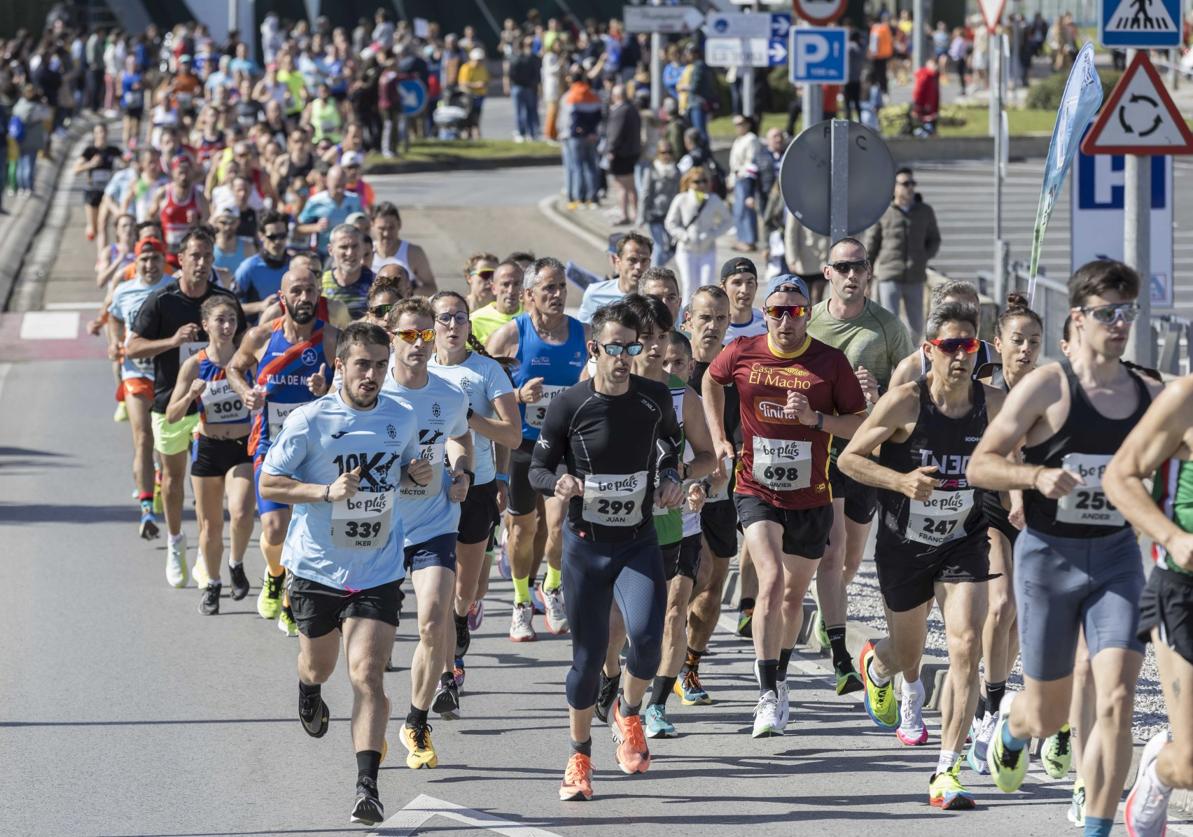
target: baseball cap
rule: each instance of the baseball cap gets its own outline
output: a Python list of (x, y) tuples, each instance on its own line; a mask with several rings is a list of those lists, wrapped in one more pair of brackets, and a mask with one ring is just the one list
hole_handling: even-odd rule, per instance
[(239, 219), (240, 215), (239, 209), (233, 204), (225, 203), (215, 213), (217, 217), (227, 217), (237, 219)]
[(363, 157), (359, 152), (351, 151), (347, 151), (342, 155), (341, 164), (343, 167), (356, 166), (363, 166)]
[(150, 250), (155, 251), (161, 254), (165, 254), (165, 247), (162, 241), (154, 237), (147, 237), (139, 240), (135, 246), (135, 254), (138, 258), (145, 250)]
[(777, 292), (781, 290), (787, 290), (800, 293), (807, 299), (811, 301), (811, 296), (804, 280), (797, 276), (792, 274), (781, 274), (771, 279), (768, 283), (764, 301)]
[(353, 212), (345, 218), (345, 223), (350, 224), (354, 224), (360, 220), (368, 221), (368, 216), (362, 212)]
[(720, 276), (722, 280), (726, 279), (730, 276), (740, 273), (748, 273), (757, 278), (758, 274), (757, 269), (753, 261), (748, 258), (742, 257), (736, 257), (725, 262), (722, 267), (720, 272)]

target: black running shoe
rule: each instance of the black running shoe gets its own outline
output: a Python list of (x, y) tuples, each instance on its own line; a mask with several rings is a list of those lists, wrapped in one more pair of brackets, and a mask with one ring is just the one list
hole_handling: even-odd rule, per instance
[(245, 572), (243, 563), (236, 565), (229, 564), (230, 579), (232, 588), (231, 593), (231, 598), (237, 602), (243, 599), (250, 593), (250, 585)]
[(454, 657), (464, 657), (469, 649), (471, 640), (471, 634), (466, 619), (463, 623), (457, 621), (455, 628), (456, 640)]
[(595, 716), (603, 723), (607, 723), (610, 709), (617, 696), (620, 674), (614, 678), (608, 678), (602, 671), (600, 677), (600, 683), (597, 701), (594, 708)]
[(329, 709), (318, 693), (309, 697), (305, 698), (300, 695), (299, 706), (299, 717), (304, 729), (311, 737), (320, 738), (327, 732), (329, 725)]
[(219, 613), (219, 604), (221, 588), (221, 583), (217, 581), (210, 581), (203, 590), (199, 607), (199, 612), (204, 615), (215, 615)]
[(367, 777), (362, 777), (358, 779), (356, 790), (356, 799), (350, 817), (350, 822), (374, 826), (384, 821), (384, 809), (379, 797), (375, 780)]
[(457, 720), (460, 716), (459, 692), (452, 674), (444, 674), (437, 689), (432, 706), (433, 710), (447, 720)]

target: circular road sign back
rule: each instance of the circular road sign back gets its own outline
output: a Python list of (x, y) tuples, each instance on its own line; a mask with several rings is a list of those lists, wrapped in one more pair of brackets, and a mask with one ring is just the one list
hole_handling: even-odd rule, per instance
[(842, 16), (846, 10), (847, 0), (793, 0), (793, 10), (796, 17), (801, 18), (814, 25), (821, 26), (830, 24)]

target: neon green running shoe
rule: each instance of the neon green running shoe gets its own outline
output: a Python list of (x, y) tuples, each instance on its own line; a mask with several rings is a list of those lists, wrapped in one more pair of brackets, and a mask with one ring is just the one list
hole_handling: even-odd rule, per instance
[[(827, 627), (821, 612), (818, 607), (814, 617), (815, 634), (821, 650), (824, 651), (829, 649), (831, 644), (827, 632)], [(842, 694), (839, 690), (837, 694)]]
[(974, 808), (975, 804), (973, 796), (959, 780), (960, 759), (951, 770), (935, 774), (930, 778), (930, 805), (945, 810), (969, 810)]
[(1021, 786), (1028, 770), (1030, 759), (1030, 755), (1026, 746), (1017, 751), (1009, 750), (1005, 747), (1003, 740), (1003, 731), (1008, 721), (1011, 705), (1015, 697), (1014, 693), (1008, 693), (1002, 702), (999, 717), (987, 749), (987, 764), (997, 787), (1004, 792), (1009, 793), (1017, 791)]
[(1072, 763), (1071, 734), (1070, 726), (1066, 724), (1056, 733), (1046, 738), (1041, 747), (1040, 757), (1043, 768), (1049, 777), (1053, 779), (1062, 779), (1068, 774)]
[(868, 640), (860, 651), (858, 667), (864, 687), (864, 704), (866, 711), (876, 725), (883, 729), (892, 730), (898, 726), (899, 720), (898, 705), (892, 677), (884, 686), (878, 686), (870, 680), (868, 668), (870, 660), (874, 657), (874, 644)]
[(281, 608), (282, 596), (285, 574), (271, 576), (266, 568), (264, 573), (262, 586), (258, 597), (257, 610), (261, 618), (272, 621), (277, 619)]

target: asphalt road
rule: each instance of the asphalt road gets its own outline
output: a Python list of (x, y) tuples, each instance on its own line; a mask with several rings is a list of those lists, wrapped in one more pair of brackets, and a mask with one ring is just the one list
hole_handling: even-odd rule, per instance
[[(173, 590), (164, 583), (164, 542), (145, 544), (135, 537), (127, 425), (113, 423), (110, 370), (84, 339), (35, 343), (20, 362), (0, 363), (0, 555), (6, 573), (0, 592), (0, 631), (6, 638), (0, 693), (0, 835), (247, 835), (369, 833), (347, 824), (355, 773), (348, 723), (352, 694), (343, 670), (323, 690), (333, 718), (329, 735), (315, 742), (298, 728), (294, 669), (297, 644), (255, 615), (254, 596), (239, 603), (225, 598), (218, 618), (198, 615), (196, 589)], [(791, 834), (793, 825), (833, 836), (871, 828), (894, 835), (1078, 833), (1064, 819), (1069, 787), (1033, 771), (1022, 794), (1003, 796), (983, 777), (964, 774), (980, 805), (973, 813), (942, 813), (927, 806), (927, 779), (935, 764), (938, 717), (929, 713), (930, 746), (911, 749), (871, 725), (857, 701), (832, 694), (824, 659), (803, 655), (793, 662), (793, 720), (786, 737), (754, 741), (748, 733), (754, 694), (749, 644), (719, 630), (703, 669), (714, 706), (671, 709), (682, 738), (653, 744), (654, 764), (646, 776), (626, 777), (616, 770), (608, 733), (594, 729), (597, 800), (587, 804), (557, 802), (556, 790), (568, 752), (563, 682), (571, 650), (565, 637), (516, 646), (507, 640), (511, 586), (499, 580), (492, 585), (485, 621), (470, 651), (461, 721), (432, 720), (440, 768), (408, 771), (395, 736), (410, 696), (407, 670), (385, 676), (393, 705), (390, 758), (383, 766), (379, 788), (390, 819), (376, 834), (471, 834), (499, 828), (506, 834), (738, 833)], [(534, 204), (559, 182), (551, 169), (508, 173), (461, 173), (381, 179), (378, 192), (401, 200), (408, 236), (426, 245), (445, 287), (459, 287), (463, 256), (476, 249), (534, 249), (599, 269), (604, 258), (539, 214)], [(55, 298), (58, 277), (77, 295), (90, 255), (83, 247), (62, 246), (48, 298), (63, 310), (90, 297)], [(406, 669), (416, 636), (410, 620), (402, 626), (394, 657)], [(263, 562), (253, 545), (247, 558), (251, 579), (259, 578)], [(10, 318), (0, 325), (0, 359), (15, 331)], [(187, 501), (192, 562), (196, 531)], [(63, 241), (82, 239), (73, 227)]]

